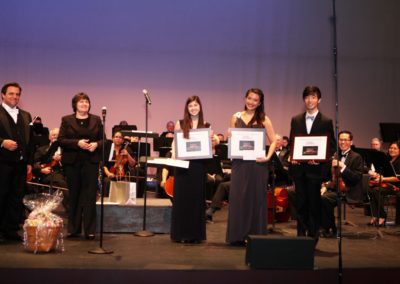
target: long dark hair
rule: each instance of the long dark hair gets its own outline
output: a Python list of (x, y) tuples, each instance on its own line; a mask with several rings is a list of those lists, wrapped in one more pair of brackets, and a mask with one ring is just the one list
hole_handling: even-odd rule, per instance
[[(258, 95), (260, 100), (260, 104), (259, 105), (256, 109), (254, 114), (248, 125), (253, 125), (255, 121), (257, 125), (262, 125), (265, 119), (264, 102), (264, 94), (262, 90), (257, 88), (250, 88), (246, 93), (245, 98), (247, 98), (250, 93), (254, 93)], [(247, 110), (246, 104), (244, 107), (244, 110)]]
[(200, 128), (204, 127), (204, 122), (202, 105), (199, 97), (197, 96), (190, 96), (186, 101), (184, 111), (184, 118), (181, 124), (181, 128), (183, 132), (184, 136), (184, 138), (189, 138), (189, 131), (192, 127), (192, 123), (191, 116), (188, 110), (188, 106), (191, 102), (195, 102), (194, 101), (198, 103), (200, 107), (198, 122), (198, 128)]

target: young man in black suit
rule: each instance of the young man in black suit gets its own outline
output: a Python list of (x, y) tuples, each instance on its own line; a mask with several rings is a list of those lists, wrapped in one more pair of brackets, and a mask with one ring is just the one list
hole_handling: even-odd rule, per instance
[[(305, 162), (292, 161), (289, 171), (295, 183), (296, 199), (297, 223), (297, 236), (308, 236), (314, 238), (316, 244), (318, 241), (318, 234), (320, 225), (321, 203), (321, 198), (320, 191), (322, 182), (330, 179), (330, 163), (326, 162), (317, 162), (313, 160)], [(293, 141), (295, 136), (307, 136), (309, 135), (328, 136), (328, 155), (334, 153), (336, 145), (332, 120), (321, 113), (318, 108), (321, 98), (321, 92), (319, 88), (315, 86), (306, 86), (303, 92), (303, 100), (305, 104), (306, 112), (293, 117), (291, 123), (290, 140)]]
[(32, 140), (30, 127), (31, 115), (27, 112), (17, 107), (21, 94), (22, 89), (18, 83), (8, 83), (3, 86), (1, 91), (2, 95), (2, 103), (0, 107), (0, 182), (0, 242), (11, 241), (21, 241), (21, 236), (17, 234), (23, 210), (23, 205), (22, 200), (24, 196), (27, 176), (27, 172), (31, 173), (32, 151), (31, 142)]
[[(351, 146), (353, 145), (353, 134), (349, 131), (345, 130), (340, 132), (338, 135), (338, 141), (340, 150), (339, 155), (335, 154), (331, 164), (335, 172), (338, 169), (340, 178), (343, 182), (340, 190), (344, 190), (347, 202), (362, 202), (363, 198), (362, 178), (363, 170), (363, 159), (359, 154), (351, 150)], [(335, 237), (337, 232), (335, 223), (334, 208), (337, 204), (337, 200), (336, 181), (332, 176), (332, 182), (325, 184), (326, 191), (322, 192), (322, 206), (321, 219), (322, 235), (325, 237)]]

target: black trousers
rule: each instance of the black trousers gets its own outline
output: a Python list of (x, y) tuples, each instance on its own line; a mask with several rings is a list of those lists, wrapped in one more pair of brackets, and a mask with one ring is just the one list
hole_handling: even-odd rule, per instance
[(334, 209), (337, 205), (337, 193), (333, 191), (328, 191), (324, 193), (324, 194), (321, 198), (321, 228), (325, 229), (326, 230), (332, 229), (336, 230), (336, 225), (335, 220)]
[(24, 210), (23, 202), (22, 201), (25, 194), (26, 186), (27, 164), (22, 161), (17, 162), (0, 162), (0, 232), (6, 233), (19, 231), (19, 226)]
[(396, 195), (396, 217), (395, 221), (396, 225), (400, 225), (400, 192), (393, 190), (395, 189), (391, 186), (387, 186), (389, 187), (374, 187), (369, 190), (372, 214), (373, 217), (377, 218), (377, 217), (386, 219), (387, 217), (386, 210), (385, 212), (384, 207), (385, 197), (388, 195)]
[(220, 183), (212, 199), (212, 202), (210, 207), (216, 209), (221, 209), (222, 205), (222, 202), (228, 198), (229, 194), (230, 187), (231, 183), (230, 181), (228, 181)]
[(72, 165), (64, 165), (64, 168), (67, 180), (69, 191), (69, 203), (68, 226), (68, 233), (76, 234), (80, 234), (83, 226), (85, 235), (94, 234), (96, 230), (96, 198), (98, 187), (98, 173), (99, 163), (91, 163), (87, 161), (81, 161)]
[(320, 214), (321, 216), (321, 198), (320, 191), (321, 187), (322, 179), (316, 178), (310, 178), (305, 175), (301, 175), (294, 179), (295, 184), (296, 198), (297, 226), (297, 232), (298, 236), (303, 236), (307, 235), (311, 237), (318, 237), (318, 234), (321, 221)]

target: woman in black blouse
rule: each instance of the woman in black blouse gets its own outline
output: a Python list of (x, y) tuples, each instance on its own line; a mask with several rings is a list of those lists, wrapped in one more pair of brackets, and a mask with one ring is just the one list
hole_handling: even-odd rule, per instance
[(78, 237), (82, 233), (82, 223), (86, 239), (94, 239), (96, 228), (96, 197), (98, 186), (98, 180), (99, 164), (101, 160), (101, 152), (103, 132), (103, 127), (100, 117), (89, 113), (90, 109), (90, 100), (88, 95), (84, 93), (79, 93), (72, 98), (72, 106), (74, 113), (63, 117), (60, 128), (59, 141), (63, 151), (62, 160), (68, 184), (70, 200), (69, 205), (70, 209), (68, 219), (68, 237)]
[(371, 201), (372, 217), (369, 224), (373, 225), (377, 221), (379, 226), (384, 226), (386, 219), (386, 213), (384, 209), (384, 197), (390, 194), (394, 194), (397, 196), (396, 209), (396, 224), (400, 224), (400, 181), (398, 177), (400, 174), (400, 141), (390, 143), (388, 152), (391, 163), (395, 171), (397, 176), (390, 176), (388, 177), (382, 176), (376, 173), (372, 177), (375, 184), (382, 184), (382, 187), (375, 187), (370, 190), (371, 197)]

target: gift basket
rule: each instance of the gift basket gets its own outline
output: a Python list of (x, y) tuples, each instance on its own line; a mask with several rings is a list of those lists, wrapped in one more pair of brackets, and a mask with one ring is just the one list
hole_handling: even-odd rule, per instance
[(52, 194), (41, 193), (39, 194), (34, 194), (25, 196), (23, 202), (31, 211), (23, 226), (24, 230), (24, 246), (26, 250), (36, 253), (41, 252), (48, 252), (54, 250), (64, 251), (63, 242), (63, 233), (62, 235), (63, 222), (62, 218), (51, 212), (59, 206), (63, 198), (63, 195), (61, 191), (57, 191)]

